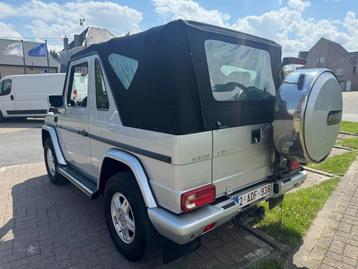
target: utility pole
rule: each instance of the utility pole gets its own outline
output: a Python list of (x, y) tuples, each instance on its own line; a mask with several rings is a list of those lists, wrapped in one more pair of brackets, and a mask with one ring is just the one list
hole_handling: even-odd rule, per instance
[(46, 50), (47, 61), (48, 73), (50, 73), (49, 57), (49, 53), (48, 49), (47, 40), (45, 40)]
[(21, 42), (22, 52), (23, 60), (24, 70), (24, 74), (27, 74), (26, 69), (25, 54), (24, 47), (24, 43), (22, 39)]

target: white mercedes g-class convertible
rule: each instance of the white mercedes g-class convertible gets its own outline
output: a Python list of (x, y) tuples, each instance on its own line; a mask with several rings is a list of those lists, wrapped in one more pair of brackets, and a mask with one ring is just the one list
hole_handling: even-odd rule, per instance
[(282, 66), (295, 60), (285, 58), (281, 62), (281, 47), (275, 42), (227, 29), (191, 21), (178, 20), (140, 33), (114, 39), (87, 48), (72, 57), (69, 65), (62, 96), (49, 96), (52, 113), (47, 116), (42, 131), (42, 140), (48, 177), (53, 184), (62, 185), (70, 181), (92, 199), (103, 193), (105, 202), (105, 217), (111, 237), (119, 251), (129, 260), (138, 260), (146, 254), (158, 237), (176, 245), (186, 245), (204, 234), (252, 208), (261, 201), (269, 201), (271, 208), (279, 203), (285, 193), (303, 183), (307, 175), (300, 164), (311, 162), (320, 162), (329, 154), (337, 136), (342, 112), (342, 99), (339, 84), (331, 71), (324, 69), (302, 69), (282, 78)]

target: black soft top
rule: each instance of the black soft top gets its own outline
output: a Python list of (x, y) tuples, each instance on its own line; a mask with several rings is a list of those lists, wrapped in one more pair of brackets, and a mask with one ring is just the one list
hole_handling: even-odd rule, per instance
[[(211, 39), (249, 46), (267, 50), (271, 57), (272, 73), (277, 75), (281, 57), (281, 48), (277, 43), (250, 35), (227, 29), (192, 21), (177, 20), (161, 26), (155, 27), (143, 32), (127, 36), (112, 39), (106, 42), (91, 46), (74, 55), (71, 59), (76, 59), (96, 53), (100, 58), (112, 91), (123, 125), (131, 127), (173, 134), (179, 135), (204, 131), (226, 126), (236, 126), (271, 121), (273, 113), (273, 101), (218, 102), (212, 96), (204, 45), (205, 40)], [(138, 68), (128, 90), (124, 87), (109, 63), (109, 55), (114, 53), (138, 60)], [(275, 75), (276, 88), (279, 83)]]

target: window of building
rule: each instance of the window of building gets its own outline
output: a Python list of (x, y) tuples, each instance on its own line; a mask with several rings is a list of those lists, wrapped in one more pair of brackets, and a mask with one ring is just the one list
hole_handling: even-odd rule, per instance
[(109, 57), (109, 62), (111, 66), (123, 85), (125, 89), (129, 89), (131, 83), (133, 79), (138, 68), (138, 61), (134, 59), (118, 54), (110, 54)]
[(318, 64), (324, 64), (325, 62), (325, 58), (323, 56), (319, 56), (319, 58), (318, 56), (316, 60)]
[(80, 107), (85, 107), (87, 106), (88, 88), (88, 66), (87, 62), (77, 65), (76, 65), (71, 68), (70, 79), (70, 85), (67, 98), (67, 105), (73, 107), (79, 106)]
[(1, 82), (0, 87), (0, 96), (2, 96), (10, 94), (12, 86), (12, 80), (10, 79), (5, 79), (5, 80)]
[(337, 68), (335, 71), (336, 76), (343, 76), (343, 68)]
[(356, 66), (353, 66), (353, 74), (357, 73), (356, 72)]
[(98, 110), (105, 111), (109, 109), (109, 103), (107, 91), (106, 89), (104, 77), (101, 65), (98, 59), (96, 59), (95, 62), (95, 77), (96, 97), (96, 105)]

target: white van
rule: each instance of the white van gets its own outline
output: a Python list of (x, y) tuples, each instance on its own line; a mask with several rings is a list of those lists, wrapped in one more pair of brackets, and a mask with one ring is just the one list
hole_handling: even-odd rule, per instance
[(44, 116), (47, 114), (49, 106), (48, 103), (48, 95), (61, 95), (66, 73), (54, 73), (50, 74), (46, 73), (47, 74), (19, 75), (12, 75), (3, 77), (0, 81), (0, 122), (3, 118), (12, 117), (33, 117)]

